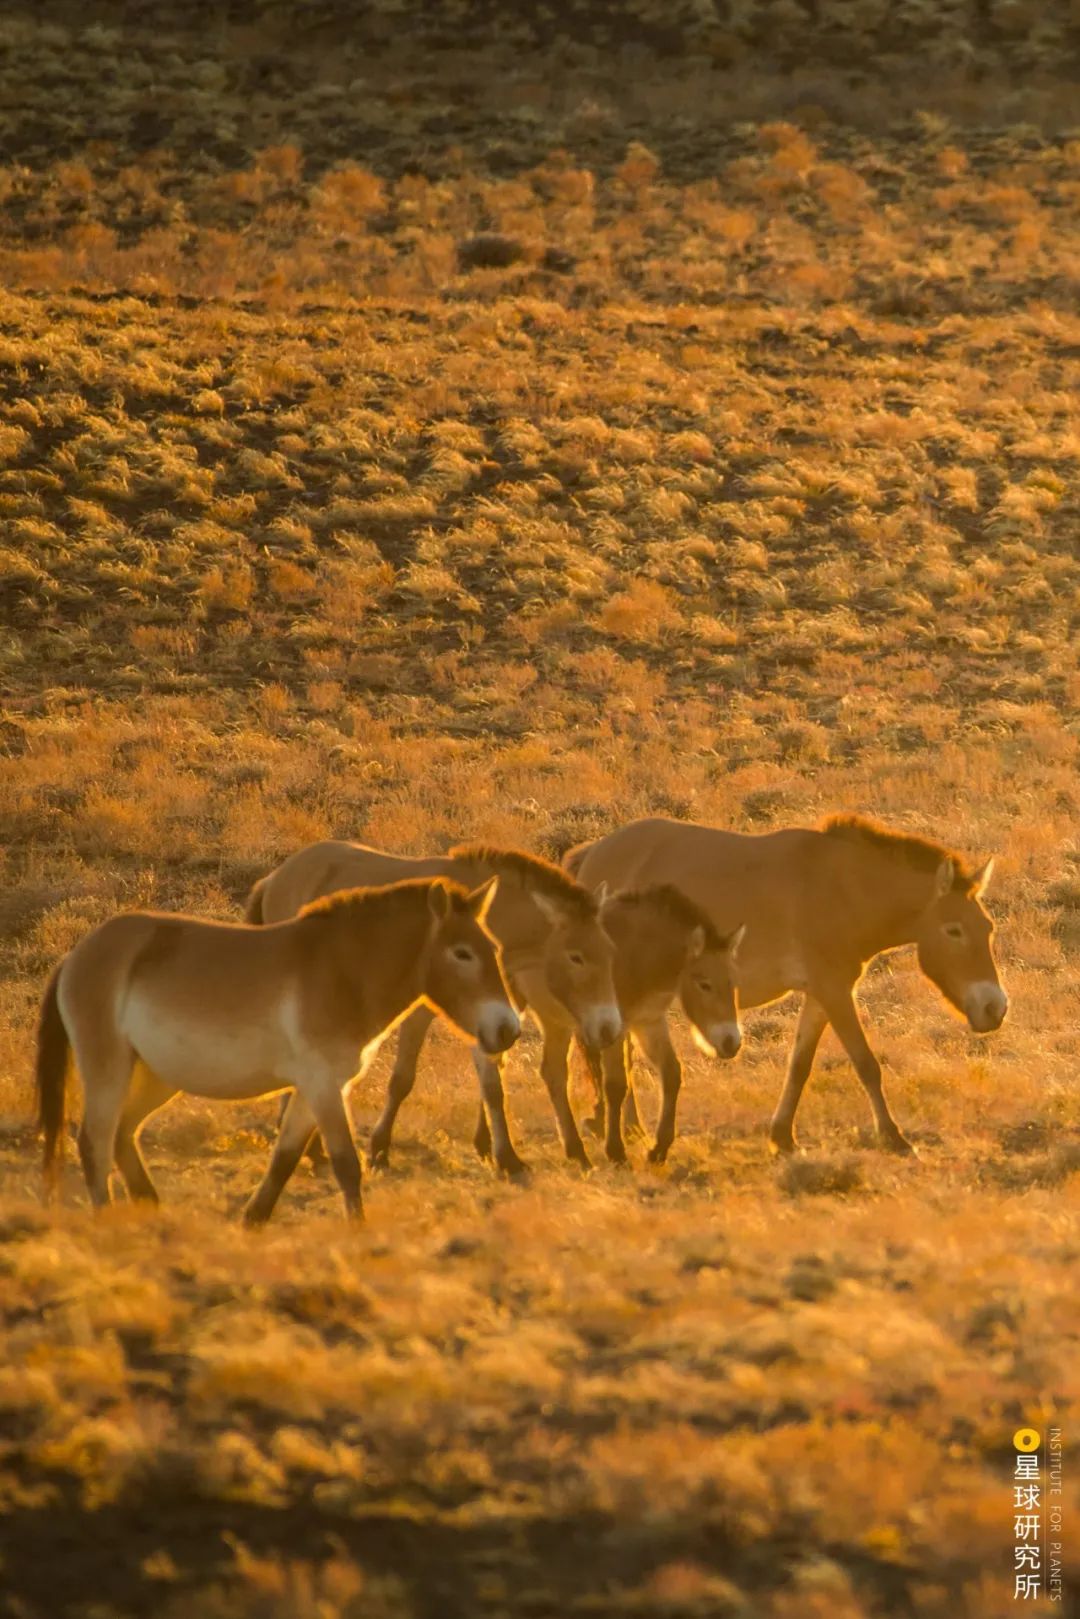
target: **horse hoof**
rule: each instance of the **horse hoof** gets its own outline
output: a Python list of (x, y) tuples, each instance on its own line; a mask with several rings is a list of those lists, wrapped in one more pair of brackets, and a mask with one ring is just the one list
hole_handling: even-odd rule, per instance
[(624, 1169), (628, 1167), (628, 1159), (624, 1148), (620, 1147), (616, 1149), (608, 1148), (606, 1155), (609, 1163), (614, 1167), (620, 1169)]
[(648, 1162), (655, 1164), (664, 1164), (667, 1158), (669, 1149), (656, 1144), (649, 1151), (647, 1155)]
[(567, 1163), (576, 1165), (584, 1172), (589, 1172), (592, 1168), (592, 1163), (587, 1153), (583, 1149), (579, 1151), (572, 1151), (567, 1153)]
[(368, 1157), (368, 1165), (371, 1170), (376, 1172), (388, 1169), (389, 1165), (388, 1150), (384, 1147), (370, 1149)]
[(897, 1156), (906, 1157), (913, 1157), (917, 1156), (915, 1147), (898, 1131), (895, 1135), (891, 1135), (880, 1138), (880, 1145), (883, 1150), (890, 1152)]
[(531, 1172), (529, 1166), (516, 1155), (511, 1159), (507, 1159), (499, 1163), (498, 1167), (501, 1175), (515, 1184), (526, 1185), (531, 1179)]
[(776, 1155), (791, 1156), (796, 1150), (796, 1144), (792, 1135), (772, 1134), (769, 1139), (769, 1147), (771, 1152)]

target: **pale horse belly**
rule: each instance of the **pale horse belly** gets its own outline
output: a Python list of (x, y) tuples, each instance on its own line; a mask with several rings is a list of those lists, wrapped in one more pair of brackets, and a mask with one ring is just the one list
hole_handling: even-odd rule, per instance
[(187, 1093), (208, 1098), (239, 1099), (259, 1097), (292, 1082), (281, 1071), (288, 1066), (289, 1051), (278, 1019), (264, 1015), (244, 1017), (243, 1008), (224, 1010), (209, 1018), (196, 1019), (155, 1005), (134, 988), (126, 1001), (123, 1019), (124, 1031), (139, 1058), (164, 1084)]

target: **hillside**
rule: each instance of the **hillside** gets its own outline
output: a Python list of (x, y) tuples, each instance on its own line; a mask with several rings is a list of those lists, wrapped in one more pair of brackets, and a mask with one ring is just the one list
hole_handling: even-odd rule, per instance
[[(0, 1275), (1, 1612), (246, 1619), (728, 1615), (749, 1619), (1004, 1619), (1013, 1602), (1012, 1431), (1064, 1428), (1068, 1511), (1075, 1517), (1077, 1167), (1078, 724), (1080, 234), (1076, 8), (1002, 0), (921, 8), (862, 3), (505, 7), (208, 5), (15, 8), (0, 25), (0, 687)], [(331, 1178), (304, 1166), (264, 1235), (232, 1222), (267, 1160), (274, 1108), (175, 1103), (146, 1134), (167, 1207), (90, 1215), (71, 1154), (60, 1208), (43, 1208), (29, 1088), (35, 1013), (47, 972), (90, 926), (122, 907), (156, 905), (234, 919), (250, 883), (300, 843), (331, 834), (415, 852), (480, 837), (552, 855), (633, 815), (662, 811), (756, 832), (839, 810), (860, 810), (998, 862), (988, 899), (1012, 1011), (1000, 1034), (980, 1042), (954, 1021), (906, 951), (871, 969), (862, 1004), (916, 1161), (882, 1159), (856, 1077), (828, 1038), (799, 1116), (803, 1153), (781, 1164), (764, 1147), (794, 1025), (788, 1004), (750, 1013), (738, 1062), (708, 1063), (678, 1030), (687, 1075), (670, 1165), (563, 1166), (529, 1033), (508, 1062), (509, 1107), (532, 1182), (501, 1184), (470, 1152), (476, 1086), (464, 1047), (440, 1034), (359, 1233), (344, 1230)], [(386, 1057), (353, 1096), (358, 1138), (380, 1111)], [(1063, 1604), (1077, 1600), (1077, 1546), (1068, 1541)]]

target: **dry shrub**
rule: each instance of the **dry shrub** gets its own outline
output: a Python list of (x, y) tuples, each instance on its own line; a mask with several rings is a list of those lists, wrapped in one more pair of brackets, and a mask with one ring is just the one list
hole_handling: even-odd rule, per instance
[(271, 594), (281, 600), (288, 602), (302, 600), (315, 594), (317, 585), (311, 571), (286, 558), (271, 560), (267, 570), (267, 581)]
[(598, 616), (599, 627), (605, 632), (621, 639), (650, 642), (660, 639), (666, 632), (682, 627), (682, 615), (671, 592), (655, 580), (639, 578), (633, 581), (627, 590), (616, 595), (605, 604)]
[(235, 563), (213, 566), (204, 573), (199, 582), (197, 593), (198, 600), (206, 609), (242, 612), (250, 605), (254, 590), (254, 577), (251, 567), (245, 563)]
[(462, 270), (506, 268), (524, 258), (526, 252), (523, 242), (507, 235), (489, 232), (471, 236), (459, 242), (456, 248), (458, 265)]
[(784, 1161), (777, 1172), (776, 1184), (789, 1197), (832, 1195), (844, 1196), (863, 1187), (863, 1174), (858, 1161), (849, 1157), (823, 1156), (795, 1156)]
[(330, 171), (317, 186), (313, 199), (313, 211), (317, 220), (326, 228), (362, 223), (385, 207), (385, 185), (379, 177), (359, 165), (348, 164)]

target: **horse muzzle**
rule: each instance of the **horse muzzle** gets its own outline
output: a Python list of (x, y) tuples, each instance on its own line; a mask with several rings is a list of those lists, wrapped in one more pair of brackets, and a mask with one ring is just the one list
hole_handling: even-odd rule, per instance
[(707, 1057), (729, 1060), (737, 1055), (742, 1046), (742, 1032), (737, 1022), (730, 1022), (711, 1025), (706, 1029), (691, 1022), (690, 1032), (696, 1047)]
[(514, 1044), (521, 1032), (520, 1020), (512, 1010), (499, 1002), (482, 1007), (477, 1024), (477, 1042), (488, 1055), (496, 1055), (505, 1051)]
[(1008, 997), (998, 984), (974, 984), (964, 997), (964, 1010), (971, 1029), (978, 1033), (991, 1033), (1001, 1027), (1008, 1009)]
[(603, 1049), (613, 1044), (622, 1037), (624, 1030), (623, 1020), (617, 1005), (610, 1004), (593, 1007), (582, 1020), (582, 1032), (588, 1045)]
[(730, 1023), (710, 1027), (709, 1038), (717, 1055), (728, 1061), (737, 1055), (742, 1046), (742, 1033), (738, 1024)]

